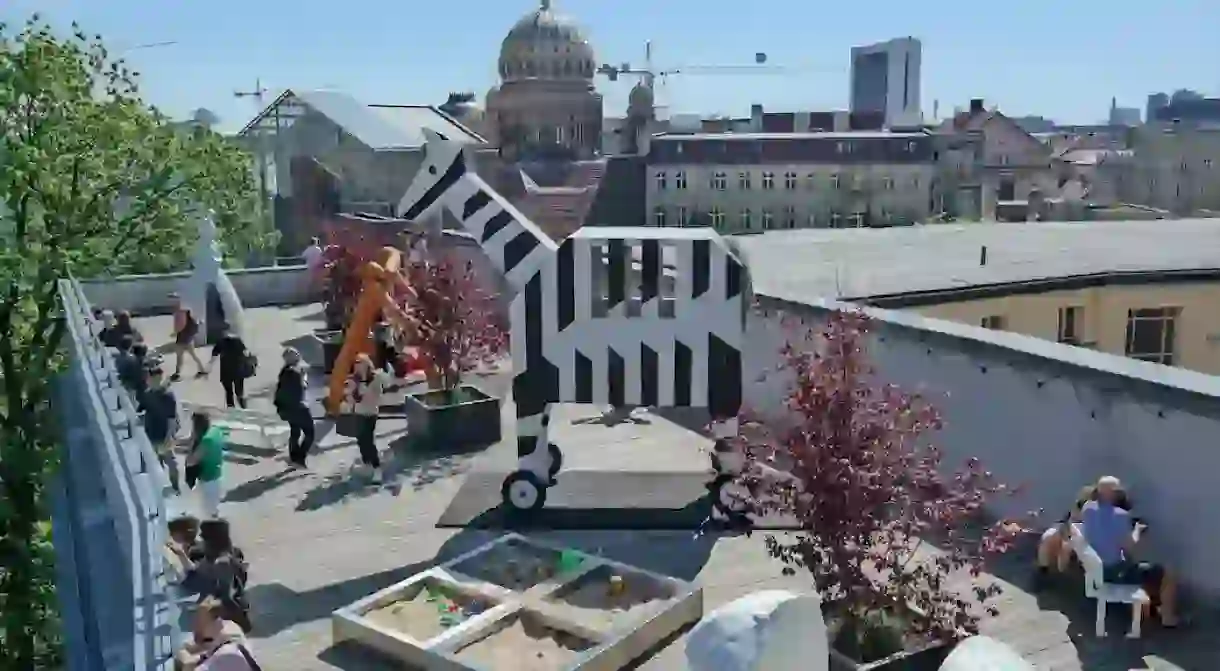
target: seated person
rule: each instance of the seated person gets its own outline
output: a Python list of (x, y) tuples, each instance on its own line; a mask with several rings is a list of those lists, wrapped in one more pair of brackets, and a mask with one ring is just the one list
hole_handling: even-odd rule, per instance
[(1104, 580), (1110, 584), (1141, 585), (1150, 596), (1159, 613), (1161, 624), (1166, 627), (1177, 627), (1175, 580), (1161, 565), (1135, 560), (1134, 551), (1144, 526), (1135, 522), (1129, 511), (1118, 505), (1121, 486), (1117, 478), (1108, 475), (1098, 481), (1096, 499), (1089, 501), (1082, 507), (1080, 528), (1086, 542), (1097, 554), (1103, 564)]
[(218, 599), (207, 597), (199, 604), (192, 628), (192, 640), (175, 654), (175, 671), (260, 671), (260, 667), (253, 657), (241, 628), (224, 617), (225, 608)]
[(192, 593), (197, 592), (196, 561), (200, 558), (201, 548), (198, 543), (199, 521), (191, 516), (185, 515), (169, 521), (169, 539), (166, 544), (169, 581)]
[[(1097, 491), (1096, 486), (1090, 485), (1081, 489), (1071, 510), (1053, 526), (1044, 532), (1039, 542), (1037, 554), (1037, 569), (1036, 584), (1044, 582), (1048, 574), (1053, 570), (1063, 574), (1069, 569), (1073, 556), (1068, 527), (1072, 522), (1080, 522), (1080, 514), (1083, 507), (1088, 501), (1096, 499)], [(1119, 490), (1116, 505), (1130, 512), (1133, 508), (1126, 492)]]

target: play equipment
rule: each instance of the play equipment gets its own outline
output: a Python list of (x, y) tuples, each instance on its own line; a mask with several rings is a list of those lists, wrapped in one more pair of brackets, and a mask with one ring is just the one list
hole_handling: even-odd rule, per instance
[[(361, 354), (373, 355), (374, 345), (373, 331), (379, 314), (383, 316), (388, 323), (404, 332), (408, 341), (412, 339), (413, 327), (408, 316), (395, 299), (396, 292), (409, 296), (411, 291), (402, 274), (402, 253), (393, 247), (385, 247), (378, 253), (376, 261), (367, 262), (361, 270), (363, 281), (359, 299), (353, 312), (351, 322), (344, 334), (343, 343), (329, 378), (326, 411), (332, 415), (337, 414), (344, 397), (344, 386), (356, 359)], [(419, 355), (413, 355), (408, 362), (408, 366), (412, 365), (424, 370), (426, 362)]]
[[(509, 511), (536, 511), (545, 505), (546, 493), (561, 469), (563, 456), (558, 446), (548, 441), (548, 425), (554, 403), (576, 403), (625, 406), (706, 408), (711, 417), (718, 453), (728, 453), (742, 399), (742, 349), (752, 296), (748, 267), (731, 244), (710, 228), (584, 227), (558, 244), (468, 167), (463, 145), (426, 129), (425, 158), (398, 206), (401, 218), (422, 221), (443, 208), (453, 215), (478, 243), (515, 292), (509, 313), (518, 455), (517, 469), (505, 478), (500, 494)], [(717, 476), (709, 485), (717, 510), (725, 504), (718, 489), (732, 479), (721, 467), (725, 459), (713, 461)]]

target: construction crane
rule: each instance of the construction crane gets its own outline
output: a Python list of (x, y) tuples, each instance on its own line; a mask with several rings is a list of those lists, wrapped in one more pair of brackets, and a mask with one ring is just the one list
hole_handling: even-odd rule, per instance
[(658, 78), (663, 84), (669, 76), (678, 75), (714, 76), (719, 75), (739, 76), (744, 75), (789, 75), (817, 69), (827, 70), (831, 68), (800, 67), (796, 68), (767, 64), (768, 57), (765, 52), (755, 52), (754, 63), (717, 65), (697, 64), (677, 66), (665, 69), (657, 69), (653, 62), (653, 41), (646, 41), (645, 47), (644, 63), (642, 67), (633, 67), (630, 63), (624, 62), (618, 65), (602, 64), (597, 68), (596, 73), (605, 76), (610, 82), (617, 82), (620, 77), (629, 76), (638, 77), (643, 85), (655, 94)]

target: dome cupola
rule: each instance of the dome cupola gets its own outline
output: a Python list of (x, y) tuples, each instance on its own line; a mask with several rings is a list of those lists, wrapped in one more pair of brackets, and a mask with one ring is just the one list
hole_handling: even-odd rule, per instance
[(592, 81), (596, 66), (593, 50), (580, 28), (573, 22), (552, 11), (550, 0), (541, 0), (539, 7), (516, 22), (502, 42), (498, 65), (499, 75), (504, 82), (527, 79)]

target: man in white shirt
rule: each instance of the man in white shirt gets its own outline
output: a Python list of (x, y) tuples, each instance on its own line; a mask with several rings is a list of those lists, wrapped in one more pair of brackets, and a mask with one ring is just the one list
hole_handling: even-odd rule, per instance
[(310, 271), (316, 271), (322, 259), (323, 251), (320, 245), (320, 241), (318, 237), (313, 237), (309, 246), (303, 251), (301, 255)]

